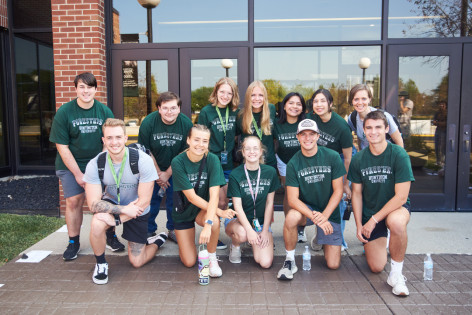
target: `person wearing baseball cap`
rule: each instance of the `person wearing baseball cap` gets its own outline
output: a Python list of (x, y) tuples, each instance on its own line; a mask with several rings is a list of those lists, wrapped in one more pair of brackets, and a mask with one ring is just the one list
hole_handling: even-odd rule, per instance
[(295, 263), (295, 249), (297, 242), (297, 226), (316, 225), (318, 235), (318, 243), (323, 245), (324, 255), (328, 269), (337, 269), (340, 265), (342, 238), (339, 205), (343, 192), (343, 176), (347, 173), (338, 153), (333, 150), (317, 145), (320, 134), (316, 122), (310, 119), (305, 119), (298, 124), (297, 137), (301, 146), (301, 151), (297, 152), (287, 164), (286, 181), (286, 192), (290, 209), (286, 216), (284, 224), (284, 240), (286, 252), (286, 258), (283, 266), (278, 273), (277, 278), (281, 280), (291, 280), (298, 269)]

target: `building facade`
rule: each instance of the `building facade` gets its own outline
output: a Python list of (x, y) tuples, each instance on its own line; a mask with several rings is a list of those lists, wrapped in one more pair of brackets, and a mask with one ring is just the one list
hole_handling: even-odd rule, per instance
[[(288, 92), (298, 91), (308, 99), (315, 90), (321, 87), (327, 88), (333, 93), (335, 110), (344, 117), (353, 110), (347, 102), (348, 91), (356, 84), (364, 82), (371, 86), (374, 93), (373, 105), (398, 116), (404, 94), (414, 106), (412, 115), (402, 126), (406, 149), (411, 158), (416, 180), (412, 187), (412, 204), (415, 211), (472, 211), (472, 186), (470, 140), (472, 117), (472, 10), (470, 0), (415, 1), (411, 0), (366, 0), (361, 3), (348, 0), (326, 1), (303, 1), (257, 0), (235, 1), (208, 0), (199, 2), (190, 0), (0, 0), (0, 133), (0, 175), (52, 173), (56, 147), (48, 141), (50, 124), (58, 107), (75, 97), (73, 81), (76, 74), (86, 71), (94, 72), (99, 84), (97, 98), (111, 108), (116, 116), (126, 121), (130, 138), (136, 140), (140, 123), (147, 114), (155, 109), (155, 100), (162, 91), (171, 90), (179, 94), (183, 102), (182, 112), (195, 119), (206, 104), (213, 85), (221, 77), (227, 75), (237, 81), (241, 95), (252, 80), (263, 80), (268, 90), (270, 103), (278, 104)], [(447, 101), (447, 124), (439, 128), (433, 121), (439, 110), (440, 101)], [(226, 68), (222, 66), (221, 59), (229, 59)]]

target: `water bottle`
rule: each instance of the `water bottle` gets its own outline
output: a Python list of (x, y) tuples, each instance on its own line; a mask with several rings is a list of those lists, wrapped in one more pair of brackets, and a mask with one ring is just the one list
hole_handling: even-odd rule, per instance
[(165, 196), (166, 192), (166, 190), (165, 189), (161, 187), (159, 191), (158, 192), (158, 196), (162, 198), (163, 197)]
[(311, 254), (309, 250), (308, 246), (305, 246), (305, 250), (303, 254), (303, 270), (307, 271), (311, 270)]
[(209, 255), (207, 250), (204, 245), (200, 245), (198, 255), (198, 264), (199, 284), (202, 285), (208, 285), (210, 280), (209, 273)]
[(429, 252), (424, 259), (424, 279), (425, 281), (429, 280), (433, 280), (433, 261)]

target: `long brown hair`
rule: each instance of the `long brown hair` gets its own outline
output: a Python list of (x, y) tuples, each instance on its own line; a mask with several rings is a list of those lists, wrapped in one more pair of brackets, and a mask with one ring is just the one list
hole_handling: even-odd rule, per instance
[(246, 91), (245, 98), (244, 106), (240, 112), (239, 116), (242, 120), (242, 129), (243, 133), (248, 134), (252, 134), (252, 122), (253, 118), (251, 96), (254, 88), (259, 87), (262, 91), (264, 96), (264, 100), (262, 109), (261, 122), (261, 129), (264, 135), (271, 135), (270, 114), (270, 110), (268, 104), (268, 100), (267, 91), (264, 85), (261, 81), (253, 81), (248, 87)]
[(240, 100), (239, 96), (239, 92), (236, 84), (232, 79), (227, 77), (223, 77), (217, 81), (212, 92), (209, 97), (209, 100), (213, 106), (217, 106), (218, 102), (218, 97), (217, 95), (218, 91), (223, 84), (227, 84), (231, 87), (233, 95), (230, 104), (230, 109), (235, 112), (238, 108)]

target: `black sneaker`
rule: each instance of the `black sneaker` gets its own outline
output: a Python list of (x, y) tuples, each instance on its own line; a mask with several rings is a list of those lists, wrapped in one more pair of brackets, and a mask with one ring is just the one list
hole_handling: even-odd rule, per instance
[(68, 245), (67, 248), (63, 254), (63, 260), (66, 261), (70, 261), (76, 259), (78, 254), (80, 250), (80, 243), (78, 242), (76, 243), (72, 240), (70, 240)]
[(119, 252), (124, 251), (125, 247), (125, 245), (121, 243), (118, 239), (116, 235), (112, 236), (114, 237), (107, 237), (106, 243), (106, 247), (114, 252)]
[(217, 249), (222, 250), (227, 248), (227, 245), (220, 240), (218, 240)]
[(94, 270), (93, 277), (93, 282), (96, 284), (106, 284), (108, 281), (108, 263), (104, 263), (100, 264), (97, 263)]

